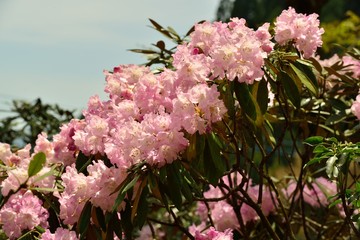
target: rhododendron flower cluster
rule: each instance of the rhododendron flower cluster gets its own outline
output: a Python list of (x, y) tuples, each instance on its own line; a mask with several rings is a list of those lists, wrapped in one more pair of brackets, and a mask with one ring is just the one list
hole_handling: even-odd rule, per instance
[[(208, 217), (208, 211), (210, 211), (211, 218), (214, 224), (214, 227), (219, 231), (224, 231), (227, 229), (239, 229), (240, 227), (239, 222), (236, 215), (239, 214), (244, 224), (249, 222), (259, 220), (258, 215), (255, 210), (246, 203), (242, 202), (241, 204), (240, 213), (234, 212), (233, 206), (226, 200), (211, 201), (207, 203), (210, 209), (209, 210), (204, 202), (198, 202), (197, 212), (203, 222), (206, 222)], [(261, 209), (266, 216), (268, 215), (276, 209), (276, 201), (272, 192), (265, 186), (263, 186), (262, 193), (262, 198)], [(224, 195), (229, 193), (228, 189), (221, 188), (220, 186), (214, 187), (210, 185), (210, 189), (204, 193), (204, 199), (211, 199), (222, 198)], [(255, 203), (258, 201), (259, 193), (259, 185), (253, 185), (251, 179), (248, 185), (243, 186), (243, 188)], [(222, 182), (228, 187), (232, 186), (238, 187), (241, 183), (243, 177), (239, 174), (232, 174), (231, 177), (232, 184), (229, 183), (229, 177), (227, 176), (222, 177)], [(241, 197), (241, 193), (237, 193)]]
[(319, 27), (320, 23), (318, 19), (318, 15), (314, 13), (309, 15), (300, 14), (296, 13), (294, 9), (290, 7), (289, 9), (283, 10), (281, 14), (276, 18), (275, 25), (275, 39), (279, 44), (284, 45), (290, 41), (294, 41), (295, 46), (299, 51), (303, 52), (305, 58), (311, 57), (316, 51), (316, 49), (322, 45), (321, 35), (324, 33), (324, 29)]
[(71, 231), (67, 229), (61, 228), (57, 228), (55, 232), (53, 233), (52, 233), (47, 229), (41, 236), (41, 240), (77, 240), (79, 239), (75, 231)]
[(21, 236), (22, 231), (27, 229), (30, 230), (36, 226), (40, 226), (44, 228), (48, 228), (48, 212), (42, 205), (42, 201), (37, 197), (33, 195), (31, 191), (24, 191), (22, 190), (12, 195), (1, 209), (0, 212), (0, 222), (3, 226), (2, 229), (10, 239), (15, 239)]
[[(303, 198), (305, 202), (313, 207), (327, 207), (329, 204), (328, 198), (334, 196), (337, 192), (337, 188), (336, 183), (332, 182), (327, 179), (320, 177), (313, 180), (311, 184), (306, 184), (303, 189)], [(296, 201), (300, 195), (299, 191), (294, 197), (294, 192), (298, 184), (294, 181), (290, 181), (288, 186), (286, 190), (286, 194), (290, 202), (293, 197)]]
[(264, 24), (256, 31), (247, 27), (244, 19), (234, 18), (228, 23), (214, 22), (216, 23), (205, 22), (200, 24), (196, 24), (194, 32), (190, 35), (191, 41), (185, 46), (179, 46), (177, 51), (174, 55), (174, 61), (173, 65), (182, 73), (184, 73), (184, 79), (187, 78), (199, 79), (203, 82), (206, 78), (215, 79), (217, 78), (222, 79), (226, 78), (231, 81), (236, 79), (240, 82), (251, 84), (256, 80), (260, 80), (263, 75), (262, 67), (264, 64), (264, 59), (273, 48), (273, 44), (270, 40), (271, 36), (268, 31), (269, 23)]

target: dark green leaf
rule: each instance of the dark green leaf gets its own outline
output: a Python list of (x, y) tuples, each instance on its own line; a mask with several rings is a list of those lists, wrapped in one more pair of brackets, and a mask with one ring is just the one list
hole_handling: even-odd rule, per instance
[(42, 168), (43, 168), (46, 161), (46, 155), (42, 152), (38, 152), (40, 153), (35, 154), (33, 158), (30, 162), (28, 169), (28, 176), (31, 177), (35, 175), (39, 172), (40, 172)]
[(234, 81), (234, 86), (235, 94), (240, 105), (242, 109), (246, 114), (248, 116), (253, 120), (255, 121), (257, 117), (256, 109), (255, 104), (251, 95), (251, 93), (247, 84), (245, 83), (240, 83), (236, 78)]
[(333, 108), (341, 111), (344, 111), (350, 107), (348, 106), (343, 101), (339, 99), (332, 98), (327, 100), (329, 105)]
[(136, 183), (140, 176), (140, 175), (135, 176), (133, 179), (129, 178), (133, 175), (129, 175), (127, 179), (123, 180), (126, 181), (120, 189), (117, 197), (115, 201), (113, 206), (112, 211), (115, 212), (124, 199), (128, 190), (132, 188)]
[(171, 39), (173, 39), (172, 35), (168, 32), (170, 31), (168, 31), (155, 21), (151, 19), (149, 19), (149, 20), (157, 31), (161, 33), (167, 37)]
[(267, 110), (268, 106), (268, 100), (269, 102), (268, 95), (268, 88), (267, 83), (263, 78), (258, 84), (257, 97), (257, 101), (262, 114), (265, 114)]
[(107, 228), (105, 240), (113, 240), (114, 238), (114, 232), (120, 240), (122, 239), (122, 228), (121, 223), (118, 216), (118, 212), (113, 212), (112, 214), (108, 213), (107, 218), (108, 218), (107, 223), (108, 221), (108, 226)]
[(97, 220), (98, 220), (99, 225), (104, 233), (105, 231), (106, 233), (106, 226), (105, 217), (103, 211), (100, 207), (96, 207), (95, 211)]
[(325, 125), (333, 125), (338, 123), (344, 120), (345, 118), (346, 120), (347, 115), (344, 110), (344, 112), (340, 112), (339, 114), (329, 115), (331, 116), (327, 118), (325, 122)]
[(121, 219), (127, 219), (127, 220), (121, 221), (122, 228), (125, 235), (125, 239), (134, 239), (133, 235), (133, 231), (134, 227), (131, 221), (129, 221), (130, 218), (131, 220), (131, 205), (127, 200), (126, 205), (124, 210), (120, 212)]
[(285, 72), (281, 71), (278, 76), (284, 88), (286, 96), (288, 97), (290, 101), (296, 108), (300, 108), (300, 102), (301, 100), (299, 91), (297, 86), (293, 79)]
[(180, 209), (182, 205), (182, 197), (181, 193), (182, 183), (181, 178), (178, 171), (178, 168), (174, 168), (174, 164), (169, 164), (166, 166), (167, 174), (167, 180), (168, 189), (170, 190), (168, 193), (169, 196), (172, 201), (177, 208)]
[(235, 106), (234, 93), (233, 95), (234, 89), (234, 83), (232, 82), (228, 82), (228, 84), (224, 84), (224, 85), (221, 90), (222, 90), (222, 95), (224, 103), (228, 111), (228, 113), (231, 119), (233, 119), (235, 116)]
[(135, 52), (135, 53), (150, 54), (159, 54), (159, 53), (153, 50), (145, 49), (130, 49), (127, 51)]
[(86, 232), (89, 226), (90, 222), (91, 212), (92, 206), (90, 202), (88, 201), (85, 205), (80, 216), (78, 226), (79, 231), (81, 240), (82, 239), (85, 239), (86, 235)]
[(215, 185), (217, 184), (219, 179), (223, 174), (223, 173), (226, 169), (225, 161), (221, 154), (221, 148), (218, 141), (217, 136), (213, 133), (206, 135), (206, 142), (204, 152), (204, 168), (205, 176), (209, 181), (211, 184)]
[(87, 172), (87, 166), (92, 162), (92, 158), (85, 155), (80, 151), (77, 157), (75, 165), (76, 168), (79, 173), (81, 172), (85, 174), (85, 175), (89, 174)]
[(137, 211), (136, 219), (137, 227), (138, 225), (141, 229), (144, 224), (146, 220), (148, 212), (149, 212), (148, 202), (147, 200), (148, 194), (149, 192), (147, 187), (145, 187), (142, 192), (141, 195)]

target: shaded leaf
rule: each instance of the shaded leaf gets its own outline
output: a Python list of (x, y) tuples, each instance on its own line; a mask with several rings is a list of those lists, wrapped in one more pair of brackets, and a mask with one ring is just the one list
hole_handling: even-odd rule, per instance
[(85, 205), (81, 213), (78, 224), (78, 227), (80, 235), (80, 239), (84, 239), (86, 235), (85, 235), (90, 223), (90, 219), (91, 215), (92, 204), (88, 201)]
[(285, 72), (281, 71), (279, 75), (278, 75), (284, 88), (285, 93), (287, 97), (288, 97), (290, 101), (296, 108), (300, 108), (300, 104), (301, 100), (299, 91), (297, 86), (292, 78)]

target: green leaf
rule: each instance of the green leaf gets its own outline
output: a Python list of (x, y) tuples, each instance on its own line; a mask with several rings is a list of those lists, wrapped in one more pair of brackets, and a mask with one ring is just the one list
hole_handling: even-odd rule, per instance
[(344, 111), (349, 108), (349, 106), (341, 100), (339, 99), (331, 98), (333, 99), (327, 99), (328, 104), (333, 108), (341, 111)]
[(330, 208), (338, 204), (341, 204), (342, 202), (342, 200), (340, 199), (338, 199), (336, 200), (329, 205), (329, 209)]
[(128, 220), (131, 219), (131, 204), (127, 200), (126, 205), (124, 210), (120, 212), (121, 219), (124, 219), (121, 223), (122, 228), (125, 235), (125, 239), (134, 239), (133, 235), (133, 231), (134, 227), (131, 221)]
[(318, 84), (318, 80), (313, 71), (313, 70), (315, 67), (313, 66), (311, 61), (309, 61), (298, 59), (294, 64), (297, 68), (303, 72), (311, 82), (311, 84), (315, 87), (316, 93), (317, 94), (318, 94), (318, 90), (319, 88)]
[(33, 158), (30, 162), (28, 169), (28, 176), (31, 177), (35, 175), (39, 172), (40, 172), (42, 168), (43, 168), (46, 161), (46, 155), (42, 152), (38, 152), (40, 153), (35, 154)]
[(320, 136), (312, 136), (304, 140), (304, 143), (310, 145), (310, 146), (314, 146), (323, 142), (324, 138)]
[(268, 98), (268, 90), (267, 83), (263, 78), (259, 83), (258, 81), (257, 93), (256, 97), (258, 102), (261, 113), (264, 114), (266, 113), (268, 106), (269, 99)]
[(223, 174), (223, 173), (226, 169), (225, 161), (221, 154), (221, 150), (222, 150), (219, 144), (217, 137), (214, 133), (209, 133), (211, 134), (206, 135), (206, 139), (204, 153), (204, 170), (205, 176), (211, 184), (215, 185), (217, 184), (219, 179)]
[[(293, 70), (296, 75), (309, 91), (314, 95), (318, 95), (318, 88), (316, 84), (307, 76), (304, 69), (306, 68), (302, 66), (301, 71), (298, 67), (300, 66), (298, 64), (294, 64), (290, 63), (290, 66), (292, 70)], [(306, 72), (308, 72), (307, 70)]]
[(160, 53), (153, 50), (145, 49), (130, 49), (127, 51), (136, 52), (134, 53), (149, 54), (158, 54)]
[(323, 145), (318, 145), (314, 148), (313, 153), (317, 154), (327, 152), (330, 150)]
[(112, 214), (108, 213), (107, 214), (106, 219), (107, 217), (108, 226), (107, 228), (105, 240), (110, 240), (114, 239), (114, 232), (120, 240), (122, 239), (122, 228), (121, 223), (118, 216), (118, 212), (113, 212)]
[(76, 168), (79, 173), (85, 173), (83, 174), (88, 175), (87, 168), (88, 165), (92, 162), (92, 158), (85, 155), (80, 151), (77, 157), (75, 165)]
[(178, 169), (176, 168), (174, 168), (174, 164), (168, 164), (167, 166), (166, 164), (167, 178), (167, 183), (168, 195), (176, 207), (176, 208), (181, 209), (182, 203), (182, 197), (181, 193), (182, 183), (181, 178), (179, 175)]
[(103, 232), (106, 232), (106, 226), (105, 217), (103, 211), (100, 207), (96, 207), (95, 209), (96, 217), (100, 227)]
[[(135, 185), (140, 176), (140, 175), (135, 176), (132, 180), (131, 177), (133, 175), (129, 175), (124, 181), (126, 181), (120, 189), (117, 197), (115, 201), (113, 206), (112, 211), (115, 212), (124, 199), (126, 195), (126, 192)], [(131, 178), (131, 182), (130, 180)]]
[(147, 199), (149, 191), (147, 187), (145, 187), (142, 192), (141, 195), (139, 202), (138, 208), (137, 210), (136, 221), (137, 227), (138, 225), (141, 229), (144, 224), (147, 218), (147, 215), (149, 211), (149, 208)]
[(285, 72), (283, 71), (281, 71), (278, 76), (284, 88), (285, 93), (287, 97), (288, 97), (290, 101), (296, 108), (300, 108), (300, 104), (301, 100), (299, 91), (297, 86), (293, 79)]
[(242, 109), (246, 114), (248, 116), (253, 120), (255, 121), (257, 117), (255, 104), (251, 95), (251, 93), (247, 84), (245, 83), (240, 83), (236, 78), (234, 81), (234, 86), (235, 94), (237, 98)]
[(85, 239), (86, 236), (85, 235), (90, 223), (90, 221), (92, 205), (89, 200), (85, 205), (81, 213), (79, 220), (78, 227), (80, 235), (80, 239)]
[(337, 114), (331, 115), (326, 119), (325, 124), (326, 125), (333, 125), (343, 121), (345, 118), (346, 120), (347, 114), (344, 112), (346, 111), (344, 111)]
[(224, 103), (228, 111), (228, 113), (231, 119), (234, 119), (235, 115), (235, 102), (233, 94), (234, 92), (234, 83), (229, 81), (222, 86), (220, 86), (220, 90), (221, 90)]
[(304, 169), (313, 164), (318, 163), (325, 158), (314, 158), (312, 159), (304, 165), (303, 169), (304, 167)]

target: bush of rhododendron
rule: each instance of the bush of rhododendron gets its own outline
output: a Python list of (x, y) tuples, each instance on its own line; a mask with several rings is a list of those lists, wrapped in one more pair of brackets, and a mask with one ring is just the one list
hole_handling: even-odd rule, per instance
[(153, 28), (177, 43), (173, 49), (167, 49), (163, 40), (154, 44), (154, 49), (132, 49), (149, 56), (147, 65), (121, 65), (105, 72), (107, 100), (101, 100), (96, 96), (91, 97), (81, 119), (73, 119), (62, 127), (50, 140), (45, 132), (39, 135), (34, 148), (29, 145), (16, 150), (6, 143), (0, 143), (1, 177), (0, 222), (4, 238), (17, 239), (216, 239), (323, 239), (359, 236), (360, 183), (357, 166), (360, 158), (359, 130), (360, 106), (360, 52), (354, 48), (344, 56), (336, 56), (326, 60), (317, 56), (316, 51), (322, 44), (321, 36), (323, 32), (316, 14), (306, 15), (297, 13), (291, 7), (280, 14), (273, 24), (267, 23), (255, 30), (247, 27), (244, 19), (233, 18), (230, 22), (199, 22), (183, 38), (171, 28), (165, 28), (150, 19)]

